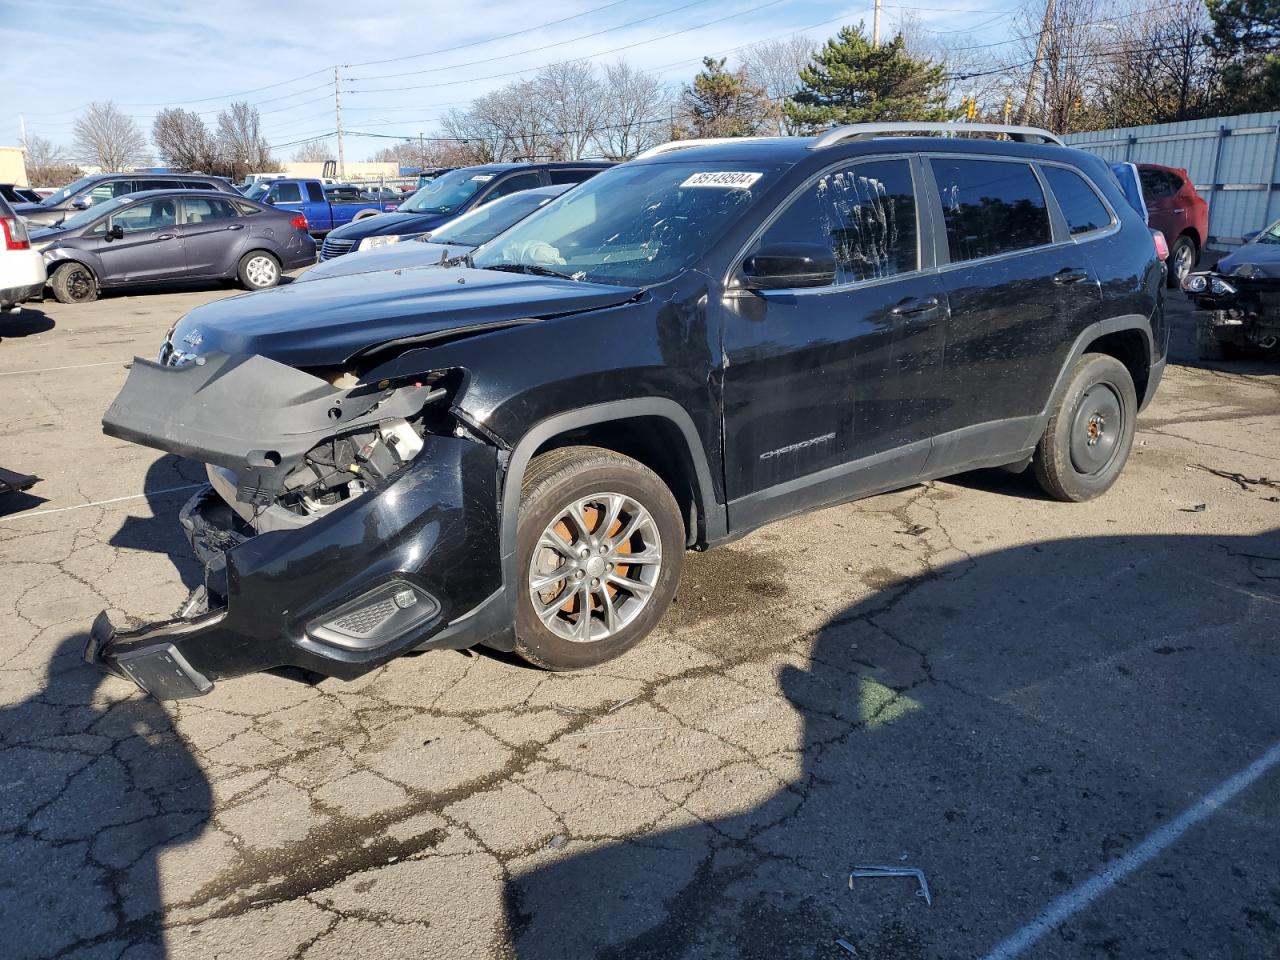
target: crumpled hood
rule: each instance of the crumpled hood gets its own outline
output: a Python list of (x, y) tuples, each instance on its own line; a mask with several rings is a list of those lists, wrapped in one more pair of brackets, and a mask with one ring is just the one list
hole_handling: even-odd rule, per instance
[(1215, 268), (1216, 273), (1226, 276), (1233, 276), (1280, 279), (1280, 244), (1252, 242), (1241, 247), (1219, 261)]
[(639, 295), (639, 289), (498, 271), (458, 268), (387, 270), (301, 282), (210, 303), (196, 308), (176, 323), (170, 339), (179, 351), (200, 355), (217, 352), (235, 355), (259, 355), (296, 367), (337, 366), (367, 348), (393, 340), (437, 334), (527, 318), (539, 318), (597, 309), (624, 302)]
[(467, 245), (447, 244), (413, 241), (404, 241), (391, 245), (349, 254), (321, 262), (300, 275), (295, 282), (311, 281), (329, 277), (346, 276), (384, 270), (424, 268), (438, 266), (442, 260), (459, 256), (474, 248)]
[(339, 226), (330, 232), (328, 238), (358, 240), (373, 236), (390, 235), (414, 235), (424, 233), (451, 219), (457, 215), (433, 215), (395, 212), (383, 213)]

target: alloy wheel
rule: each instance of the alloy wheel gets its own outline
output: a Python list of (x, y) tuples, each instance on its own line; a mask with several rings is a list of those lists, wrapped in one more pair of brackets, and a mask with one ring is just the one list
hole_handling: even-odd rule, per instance
[(276, 264), (271, 258), (264, 256), (259, 256), (251, 258), (245, 268), (246, 276), (255, 287), (265, 287), (274, 284), (277, 274)]
[(608, 639), (630, 624), (649, 603), (661, 571), (662, 547), (657, 525), (649, 511), (633, 497), (605, 491), (573, 501), (557, 514), (540, 535), (531, 557), (527, 581), (530, 601), (540, 621), (558, 636), (571, 642), (588, 643)]

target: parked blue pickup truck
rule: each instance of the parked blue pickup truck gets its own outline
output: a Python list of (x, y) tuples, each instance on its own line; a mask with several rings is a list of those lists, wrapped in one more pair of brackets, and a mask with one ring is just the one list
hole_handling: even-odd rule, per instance
[(289, 210), (301, 212), (306, 218), (311, 235), (322, 235), (339, 226), (384, 212), (395, 211), (399, 201), (360, 198), (354, 189), (327, 188), (319, 179), (300, 179), (284, 178), (255, 183), (245, 194), (248, 198)]

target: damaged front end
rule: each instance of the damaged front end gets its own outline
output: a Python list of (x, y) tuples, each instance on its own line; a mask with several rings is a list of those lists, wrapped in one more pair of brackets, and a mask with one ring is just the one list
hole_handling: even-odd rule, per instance
[(94, 623), (85, 658), (164, 699), (205, 694), (215, 680), (287, 665), (349, 680), (412, 648), (467, 646), (488, 638), (501, 593), (498, 509), (499, 450), (455, 415), (448, 401), (460, 381), (458, 371), (430, 371), (393, 379), (349, 374), (316, 375), (258, 356), (209, 355), (180, 367), (135, 360), (127, 383), (103, 419), (105, 433), (203, 462), (211, 481), (183, 508), (179, 519), (205, 571), (204, 580), (172, 621), (119, 631), (103, 613)]
[(1259, 265), (1246, 263), (1227, 273), (1215, 271), (1191, 273), (1182, 282), (1182, 287), (1199, 311), (1197, 335), (1202, 342), (1215, 342), (1222, 346), (1280, 357), (1280, 265)]

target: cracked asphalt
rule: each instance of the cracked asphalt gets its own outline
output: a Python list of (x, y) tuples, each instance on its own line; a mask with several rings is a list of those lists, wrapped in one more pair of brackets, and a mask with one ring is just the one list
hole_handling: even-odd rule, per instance
[[(1185, 830), (1178, 816), (1280, 741), (1280, 486), (1263, 479), (1280, 476), (1280, 368), (1240, 363), (1192, 366), (1183, 306), (1171, 365), (1155, 404), (1144, 414), (1128, 471), (1110, 495), (1084, 506), (1047, 502), (1028, 479), (991, 471), (928, 484), (772, 525), (731, 546), (689, 558), (676, 605), (655, 635), (625, 658), (585, 673), (551, 676), (496, 655), (438, 652), (401, 659), (353, 683), (272, 674), (222, 682), (208, 698), (158, 705), (79, 661), (86, 630), (101, 608), (122, 621), (167, 618), (198, 575), (177, 529), (176, 511), (202, 474), (197, 466), (101, 436), (99, 422), (134, 353), (152, 355), (169, 323), (193, 305), (228, 294), (220, 289), (127, 296), (0, 317), (0, 464), (44, 477), (30, 494), (0, 498), (0, 949), (5, 958), (520, 958), (842, 958), (907, 958), (981, 957), (1058, 901), (1070, 910), (1026, 955), (1055, 958), (1256, 958), (1280, 956), (1280, 770), (1273, 765)], [(852, 866), (869, 863), (922, 867), (934, 898), (929, 907), (906, 878), (848, 880)], [(1143, 842), (1168, 834), (1173, 840), (1148, 857)]]

